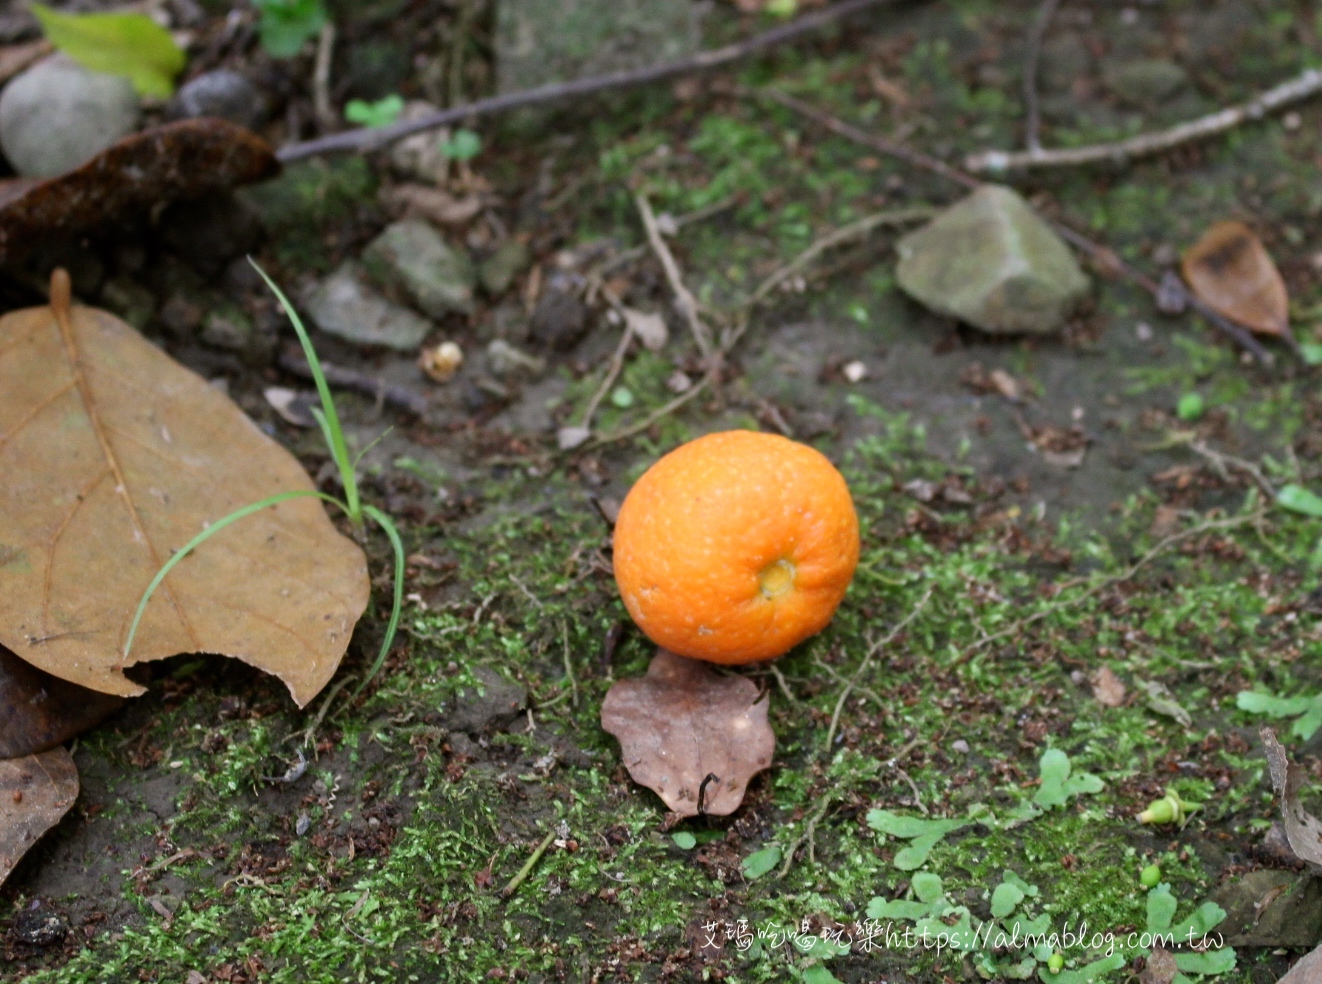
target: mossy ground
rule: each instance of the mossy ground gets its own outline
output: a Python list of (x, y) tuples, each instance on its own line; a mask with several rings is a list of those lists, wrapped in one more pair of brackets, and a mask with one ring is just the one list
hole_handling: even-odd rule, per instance
[[(75, 929), (53, 952), (8, 941), (6, 978), (42, 981), (380, 981), (813, 979), (813, 957), (764, 938), (755, 956), (705, 944), (715, 926), (850, 928), (874, 898), (901, 895), (911, 876), (893, 864), (899, 847), (866, 825), (868, 809), (954, 818), (980, 803), (1001, 814), (1032, 796), (1042, 751), (1057, 747), (1106, 786), (1020, 827), (969, 826), (936, 845), (924, 867), (979, 916), (1006, 869), (1040, 890), (1036, 905), (1059, 926), (1083, 922), (1104, 932), (1145, 925), (1140, 868), (1158, 861), (1185, 914), (1224, 879), (1260, 863), (1254, 849), (1275, 810), (1251, 717), (1234, 708), (1241, 689), (1292, 695), (1320, 689), (1315, 522), (1271, 507), (1241, 471), (1220, 472), (1171, 437), (1177, 398), (1197, 390), (1209, 406), (1196, 436), (1260, 465), (1269, 482), (1316, 482), (1322, 442), (1314, 378), (1294, 366), (1251, 367), (1194, 321), (1163, 321), (1130, 285), (1102, 281), (1095, 309), (1058, 340), (989, 342), (918, 311), (895, 291), (884, 236), (827, 258), (827, 277), (760, 312), (723, 388), (626, 444), (564, 457), (520, 436), (454, 435), (472, 479), (450, 482), (422, 443), (386, 457), (366, 485), (402, 517), (411, 562), (402, 645), (363, 697), (295, 711), (278, 685), (239, 666), (181, 658), (153, 671), (152, 693), (77, 745), (85, 792), (77, 810), (23, 865), (0, 895), (0, 920), (10, 927), (34, 899), (63, 913)], [(757, 676), (769, 688), (778, 755), (736, 815), (668, 826), (659, 800), (631, 783), (596, 715), (611, 680), (642, 673), (650, 647), (628, 624), (609, 572), (608, 531), (588, 495), (618, 496), (656, 455), (707, 429), (785, 425), (832, 455), (850, 480), (864, 527), (864, 555), (852, 590), (831, 628)], [(566, 248), (605, 236), (640, 243), (628, 185), (646, 185), (657, 207), (677, 214), (732, 202), (676, 239), (695, 291), (710, 305), (729, 305), (827, 229), (882, 207), (951, 201), (955, 191), (716, 85), (682, 99), (662, 91), (624, 97), (595, 114), (555, 117), (573, 136), (558, 173), (585, 176), (542, 222)], [(742, 85), (775, 84), (949, 157), (1019, 140), (1018, 55), (1036, 4), (967, 1), (879, 15), (861, 44), (852, 32), (744, 68)], [(1250, 216), (1284, 266), (1304, 334), (1322, 297), (1316, 280), (1318, 107), (1293, 131), (1274, 118), (1199, 148), (1116, 174), (1060, 172), (1026, 184), (1041, 205), (1141, 264), (1225, 216)], [(1113, 4), (1076, 4), (1092, 18), (1068, 28), (1106, 41), (1100, 60), (1167, 52), (1161, 24), (1179, 23), (1193, 45), (1216, 16), (1239, 25), (1235, 52), (1196, 80), (1181, 110), (1125, 113), (1084, 85), (1074, 115), (1048, 130), (1056, 145), (1105, 139), (1237, 100), (1319, 59), (1314, 4), (1188, 3), (1131, 37)], [(855, 949), (825, 964), (842, 981), (975, 979), (974, 959), (946, 952)], [(625, 426), (670, 398), (664, 381), (693, 358), (684, 339), (633, 360), (621, 379), (634, 403), (603, 406), (601, 428)], [(526, 710), (479, 734), (447, 733), (446, 716), (472, 700), (483, 666), (527, 689)], [(1084, 423), (1094, 445), (1078, 471), (1056, 469), (1023, 444), (1021, 419)], [(543, 148), (493, 133), (488, 169), (514, 195)], [(1024, 408), (971, 392), (959, 382), (973, 363), (1008, 370), (1034, 393)], [(1133, 815), (1170, 785), (1203, 806), (1184, 829), (1141, 827)], [(274, 260), (329, 268), (328, 238), (308, 235), (306, 219), (272, 245)], [(1288, 963), (1283, 954), (1243, 949), (1226, 983), (1271, 981)], [(767, 846), (799, 847), (786, 873), (746, 879), (740, 862)], [(600, 380), (601, 360), (574, 369), (563, 408), (577, 414)], [(1104, 664), (1129, 685), (1121, 707), (1095, 701), (1087, 676)], [(343, 672), (361, 672), (381, 631), (380, 608), (365, 623)], [(1163, 683), (1192, 724), (1152, 711), (1139, 682)], [(960, 491), (959, 501), (919, 503), (904, 487), (916, 479)], [(906, 88), (906, 107), (867, 94), (872, 68)], [(499, 893), (551, 830), (554, 840), (511, 899)], [(270, 782), (290, 768), (309, 728), (314, 738), (306, 774), (292, 783)], [(850, 387), (837, 370), (848, 357), (866, 361), (871, 379)], [(859, 672), (872, 644), (908, 615), (913, 621)], [(346, 396), (346, 415), (366, 433), (372, 407)], [(336, 185), (338, 197), (366, 193), (362, 175)], [(615, 343), (604, 331), (584, 345), (602, 353)]]

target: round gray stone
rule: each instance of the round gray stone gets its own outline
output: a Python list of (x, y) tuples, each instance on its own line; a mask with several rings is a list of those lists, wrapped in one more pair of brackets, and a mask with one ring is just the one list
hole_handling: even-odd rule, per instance
[(199, 75), (181, 87), (167, 108), (167, 115), (173, 119), (208, 117), (221, 118), (253, 130), (265, 120), (268, 106), (261, 93), (244, 75), (229, 69), (217, 69)]
[(56, 56), (33, 66), (11, 81), (0, 95), (0, 147), (19, 174), (26, 177), (51, 177), (70, 171), (137, 129), (140, 105), (132, 84), (122, 77), (91, 71), (64, 57)]

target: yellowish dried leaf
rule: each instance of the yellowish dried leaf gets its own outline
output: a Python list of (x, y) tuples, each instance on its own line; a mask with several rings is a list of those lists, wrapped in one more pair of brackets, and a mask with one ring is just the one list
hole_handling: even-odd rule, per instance
[(319, 500), (298, 498), (258, 512), (216, 534), (175, 567), (151, 599), (128, 661), (122, 651), (142, 591), (169, 557), (202, 530), (236, 510), (278, 493), (314, 488), (296, 459), (257, 428), (227, 396), (150, 344), (131, 327), (104, 311), (70, 304), (68, 277), (59, 270), (52, 281), (52, 306), (21, 310), (0, 318), (0, 598), (0, 642), (26, 661), (58, 677), (104, 693), (132, 696), (144, 689), (122, 675), (125, 664), (196, 652), (229, 655), (280, 677), (301, 707), (333, 676), (369, 597), (365, 554), (332, 526)]
[(1259, 238), (1240, 221), (1227, 221), (1214, 224), (1185, 255), (1182, 262), (1182, 272), (1193, 293), (1216, 312), (1259, 334), (1278, 336), (1289, 334), (1288, 294), (1280, 273)]
[(78, 773), (70, 753), (62, 746), (38, 754), (0, 761), (0, 884), (4, 881), (17, 863), (45, 832), (59, 822), (76, 800), (79, 789)]

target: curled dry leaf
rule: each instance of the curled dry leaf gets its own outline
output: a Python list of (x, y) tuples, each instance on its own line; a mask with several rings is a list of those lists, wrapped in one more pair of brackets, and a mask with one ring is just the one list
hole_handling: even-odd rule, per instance
[(1259, 334), (1281, 336), (1288, 334), (1288, 295), (1283, 279), (1259, 238), (1244, 224), (1235, 220), (1214, 224), (1183, 257), (1182, 272), (1193, 293), (1215, 311)]
[(0, 645), (0, 759), (16, 758), (40, 752), (62, 743), (99, 723), (121, 706), (123, 699), (84, 688), (52, 676), (20, 659), (4, 647)]
[(768, 701), (752, 681), (742, 676), (717, 674), (708, 664), (659, 649), (643, 678), (616, 681), (606, 696), (601, 711), (602, 727), (620, 740), (624, 764), (635, 781), (656, 791), (669, 809), (680, 816), (728, 815), (740, 806), (750, 777), (770, 766), (776, 741), (767, 719)]
[(259, 430), (227, 396), (179, 365), (116, 317), (96, 309), (70, 305), (68, 276), (59, 270), (52, 279), (52, 306), (17, 311), (0, 319), (0, 516), (0, 643), (48, 673), (92, 689), (130, 697), (144, 690), (122, 674), (125, 664), (194, 652), (230, 655), (281, 677), (301, 707), (333, 676), (369, 596), (368, 575), (363, 550), (335, 529), (318, 500), (300, 497), (256, 512), (210, 538), (168, 575), (147, 607), (129, 661), (122, 655), (132, 618), (145, 588), (169, 556), (210, 525), (243, 507), (280, 493), (314, 488), (296, 459)]
[(0, 762), (0, 882), (4, 881), (24, 854), (65, 815), (77, 798), (79, 785), (77, 769), (67, 748), (57, 747), (41, 753)]
[(1274, 789), (1280, 801), (1285, 834), (1289, 845), (1294, 854), (1315, 872), (1322, 871), (1322, 822), (1302, 807), (1298, 794), (1308, 779), (1308, 772), (1290, 761), (1286, 752), (1271, 728), (1264, 727), (1260, 731)]
[(275, 176), (280, 167), (270, 147), (260, 137), (241, 127), (217, 118), (183, 120), (150, 128), (119, 141), (73, 171), (51, 179), (16, 179), (0, 182), (0, 263), (9, 264), (21, 259), (26, 251), (55, 233), (70, 236), (85, 235), (172, 201), (196, 197)]
[(1118, 707), (1123, 704), (1126, 694), (1125, 685), (1109, 666), (1102, 666), (1090, 676), (1090, 682), (1094, 697), (1098, 702), (1107, 707)]

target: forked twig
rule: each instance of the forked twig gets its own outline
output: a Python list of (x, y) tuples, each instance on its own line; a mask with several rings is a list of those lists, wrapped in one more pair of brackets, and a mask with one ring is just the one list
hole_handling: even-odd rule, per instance
[(640, 191), (635, 194), (635, 202), (644, 226), (650, 246), (661, 264), (668, 283), (675, 297), (676, 306), (684, 317), (705, 364), (710, 363), (713, 352), (710, 330), (700, 317), (698, 301), (685, 285), (677, 261), (661, 233), (655, 215), (645, 194)]

